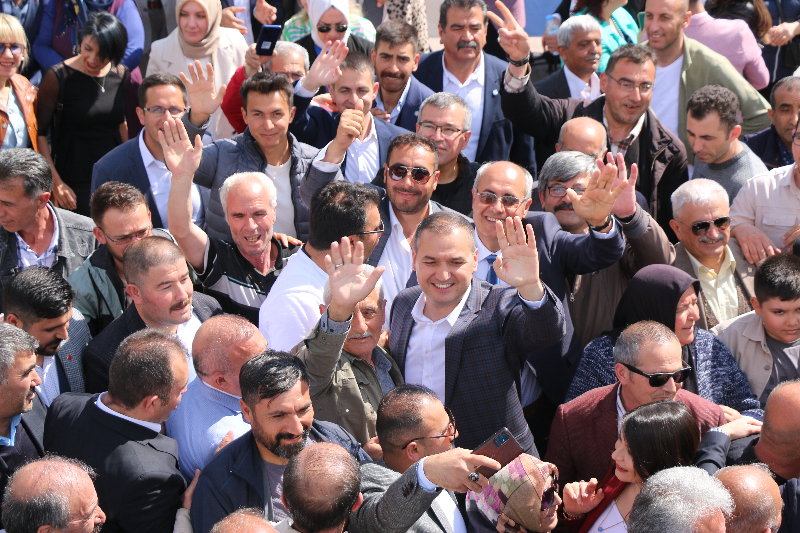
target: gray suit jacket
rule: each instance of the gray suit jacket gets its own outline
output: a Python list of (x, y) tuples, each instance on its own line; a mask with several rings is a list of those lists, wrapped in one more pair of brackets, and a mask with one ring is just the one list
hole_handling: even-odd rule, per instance
[(439, 505), (434, 500), (440, 495), (442, 488), (432, 493), (428, 493), (419, 485), (417, 477), (417, 463), (408, 468), (406, 472), (402, 474), (388, 468), (382, 460), (374, 463), (366, 463), (361, 466), (362, 476), (361, 491), (364, 497), (363, 505), (351, 515), (348, 531), (352, 533), (421, 533), (452, 533), (453, 529)]

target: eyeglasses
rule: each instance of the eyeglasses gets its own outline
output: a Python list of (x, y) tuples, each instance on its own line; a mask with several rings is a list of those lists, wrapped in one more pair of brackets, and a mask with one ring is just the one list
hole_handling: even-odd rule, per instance
[(25, 49), (25, 46), (20, 44), (14, 43), (0, 43), (0, 46), (2, 46), (2, 51), (0, 54), (1, 55), (5, 53), (6, 49), (10, 50), (13, 56), (18, 56), (22, 54)]
[[(709, 229), (712, 223), (719, 230), (726, 230), (729, 226), (731, 221), (730, 217), (721, 217), (712, 221), (703, 221), (697, 222), (691, 225), (691, 230), (694, 236), (704, 236)], [(682, 224), (689, 225), (679, 221)]]
[(794, 145), (800, 146), (800, 133), (799, 135), (796, 131), (792, 136), (792, 141)]
[(527, 197), (521, 200), (512, 195), (499, 196), (493, 193), (484, 191), (476, 194), (481, 203), (487, 205), (494, 205), (499, 199), (502, 206), (507, 207), (516, 207), (523, 201), (527, 200)]
[(142, 107), (143, 111), (151, 112), (154, 116), (160, 116), (164, 115), (168, 110), (171, 116), (181, 116), (189, 109), (185, 107), (172, 107), (166, 108), (157, 106), (155, 107), (149, 107), (143, 108)]
[(571, 189), (579, 195), (583, 195), (586, 189), (579, 187), (565, 187), (562, 185), (557, 185), (553, 186), (548, 186), (547, 189), (550, 195), (555, 198), (560, 198), (566, 196), (567, 189)]
[(419, 123), (420, 133), (427, 136), (433, 136), (437, 130), (441, 131), (443, 137), (450, 139), (455, 137), (464, 130), (449, 125), (441, 126), (437, 125), (431, 122), (426, 121)]
[(130, 234), (120, 237), (116, 239), (109, 236), (101, 229), (108, 240), (116, 244), (126, 244), (131, 242), (135, 239), (138, 240), (143, 238), (149, 235), (151, 231), (153, 226), (152, 225), (140, 230)]
[(615, 81), (625, 93), (630, 93), (636, 88), (638, 88), (640, 95), (646, 95), (650, 93), (653, 87), (653, 83), (643, 83), (637, 86), (637, 85), (629, 81), (625, 80), (618, 80), (606, 73), (607, 77)]
[(677, 385), (681, 383), (688, 378), (692, 371), (691, 367), (688, 366), (670, 373), (662, 373), (648, 374), (631, 365), (623, 363), (626, 368), (632, 372), (648, 378), (649, 380), (649, 385), (654, 388), (659, 388), (663, 386), (672, 378)]
[(449, 423), (445, 434), (441, 435), (426, 437), (422, 437), (416, 438), (411, 440), (402, 447), (401, 450), (405, 450), (411, 443), (419, 440), (428, 439), (451, 438), (455, 438), (457, 434), (455, 418), (451, 410), (447, 407), (444, 408), (449, 418)]
[(378, 229), (371, 231), (358, 232), (354, 234), (356, 235), (360, 235), (375, 234), (384, 232), (385, 227), (382, 219), (379, 229)]
[(391, 178), (395, 181), (400, 181), (404, 179), (410, 171), (413, 180), (418, 183), (424, 185), (430, 179), (431, 173), (426, 167), (411, 167), (398, 163), (397, 163), (389, 167), (389, 173)]
[(318, 33), (322, 34), (331, 32), (332, 28), (338, 33), (345, 33), (349, 27), (345, 24), (337, 24), (333, 26), (325, 24), (317, 26)]
[(558, 475), (555, 471), (551, 469), (549, 473), (551, 479), (551, 483), (549, 487), (544, 491), (541, 497), (541, 511), (545, 511), (553, 505), (555, 500), (555, 496), (559, 489), (558, 479)]

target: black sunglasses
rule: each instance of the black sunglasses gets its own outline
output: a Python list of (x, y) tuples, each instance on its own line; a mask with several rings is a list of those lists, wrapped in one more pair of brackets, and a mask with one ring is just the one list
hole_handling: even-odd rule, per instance
[(333, 26), (325, 24), (317, 26), (318, 33), (322, 34), (331, 32), (332, 27), (338, 33), (345, 33), (349, 27), (344, 24), (337, 24)]
[(402, 446), (401, 450), (405, 450), (411, 443), (420, 440), (428, 439), (451, 438), (455, 438), (457, 434), (455, 418), (451, 410), (447, 407), (444, 407), (445, 411), (448, 415), (449, 419), (449, 423), (445, 434), (436, 436), (422, 437), (412, 439)]
[(691, 367), (685, 367), (670, 373), (662, 373), (648, 374), (631, 365), (623, 363), (626, 368), (632, 372), (648, 378), (650, 387), (659, 388), (663, 386), (672, 378), (676, 384), (679, 384), (689, 377), (692, 371)]
[(380, 225), (378, 229), (372, 231), (368, 231), (358, 232), (354, 235), (360, 235), (375, 234), (384, 232), (385, 228), (383, 220), (382, 219)]
[(402, 181), (410, 171), (413, 180), (419, 184), (423, 184), (427, 183), (431, 176), (430, 172), (427, 168), (421, 167), (411, 167), (398, 163), (396, 163), (388, 168), (390, 176), (394, 181)]
[(727, 217), (721, 217), (712, 221), (703, 221), (697, 222), (691, 225), (691, 230), (694, 236), (704, 236), (712, 224), (713, 223), (716, 228), (723, 231), (729, 227), (731, 219)]
[(551, 483), (550, 487), (546, 489), (542, 495), (541, 500), (541, 511), (546, 511), (549, 507), (553, 505), (555, 500), (555, 494), (559, 491), (558, 477), (555, 471), (550, 470)]

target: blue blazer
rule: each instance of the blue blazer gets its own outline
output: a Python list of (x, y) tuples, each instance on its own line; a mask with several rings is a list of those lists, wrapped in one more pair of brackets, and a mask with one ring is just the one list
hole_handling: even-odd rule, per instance
[[(409, 79), (409, 87), (404, 104), (397, 118), (395, 125), (409, 131), (415, 132), (418, 119), (419, 110), (422, 103), (426, 98), (434, 94), (432, 90), (418, 80), (412, 75)], [(375, 107), (375, 101), (372, 106)]]
[[(500, 89), (503, 83), (503, 76), (507, 66), (506, 62), (488, 54), (484, 54), (485, 72), (485, 84), (483, 116), (479, 118), (482, 124), (475, 162), (481, 162), (505, 160), (514, 162), (527, 169), (536, 177), (536, 164), (533, 138), (517, 129), (503, 113), (501, 108)], [(443, 66), (442, 59), (443, 51), (429, 53), (423, 57), (415, 74), (417, 79), (435, 92), (441, 92), (443, 88)], [(478, 117), (473, 117), (474, 124)]]

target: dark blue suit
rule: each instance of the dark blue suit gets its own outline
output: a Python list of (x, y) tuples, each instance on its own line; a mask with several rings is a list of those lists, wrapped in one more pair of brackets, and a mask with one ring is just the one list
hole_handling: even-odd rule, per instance
[[(483, 117), (473, 117), (473, 124), (480, 119), (481, 129), (475, 161), (481, 162), (505, 160), (514, 162), (526, 168), (536, 177), (536, 165), (533, 138), (521, 132), (505, 117), (501, 108), (500, 92), (507, 63), (491, 55), (484, 54), (485, 73)], [(435, 92), (441, 92), (443, 88), (443, 64), (442, 59), (443, 51), (429, 53), (423, 57), (415, 74), (417, 79)]]
[[(410, 84), (408, 90), (404, 104), (397, 118), (395, 125), (410, 131), (416, 131), (419, 110), (422, 103), (426, 98), (434, 94), (432, 90), (412, 76), (411, 76), (408, 82)], [(375, 101), (372, 106), (375, 107)]]

